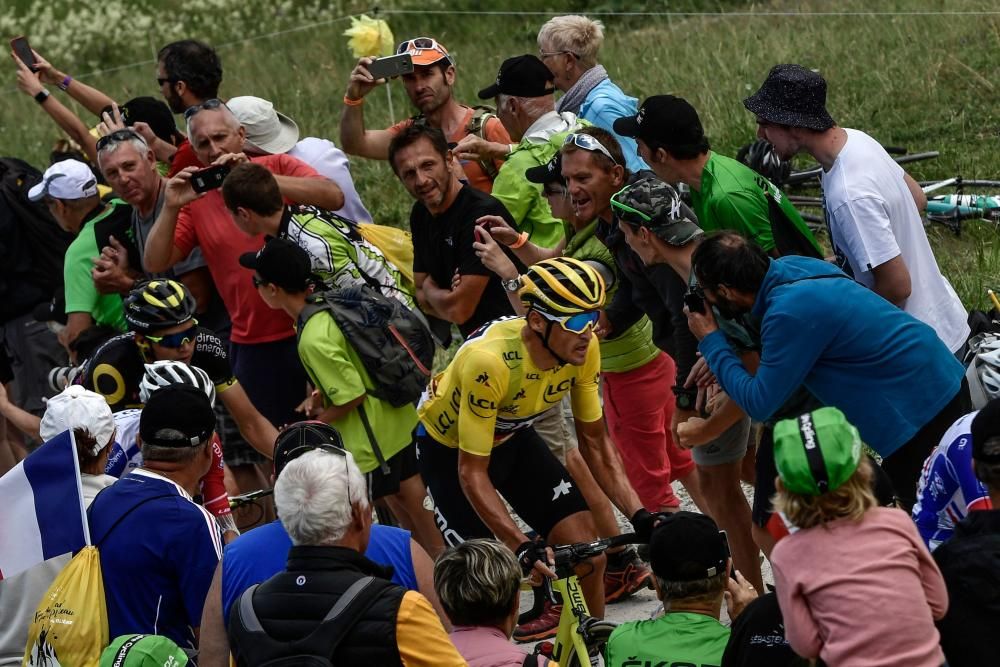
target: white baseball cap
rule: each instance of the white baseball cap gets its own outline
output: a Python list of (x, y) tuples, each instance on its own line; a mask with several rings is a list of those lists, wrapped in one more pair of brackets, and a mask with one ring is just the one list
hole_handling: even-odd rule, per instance
[(280, 154), (288, 152), (295, 146), (299, 138), (299, 129), (294, 120), (275, 110), (271, 102), (255, 96), (238, 96), (227, 101), (227, 106), (243, 126), (246, 132), (246, 144), (251, 148), (269, 154)]
[(31, 201), (39, 201), (47, 195), (57, 199), (71, 200), (88, 198), (98, 194), (96, 178), (90, 168), (84, 163), (74, 159), (67, 159), (54, 163), (44, 173), (42, 181), (29, 190), (28, 196)]
[(67, 430), (78, 428), (85, 429), (97, 441), (91, 452), (95, 456), (110, 443), (115, 432), (115, 424), (111, 410), (104, 397), (79, 385), (72, 385), (46, 401), (46, 410), (41, 420), (39, 434), (43, 441), (47, 441)]

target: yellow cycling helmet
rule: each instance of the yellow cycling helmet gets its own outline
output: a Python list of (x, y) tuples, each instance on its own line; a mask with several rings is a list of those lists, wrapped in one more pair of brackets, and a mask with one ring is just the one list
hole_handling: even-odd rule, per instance
[(605, 301), (605, 287), (603, 278), (596, 270), (584, 262), (568, 257), (560, 257), (541, 261), (531, 266), (521, 278), (522, 285), (517, 294), (525, 307), (558, 317), (601, 309)]
[(190, 291), (183, 283), (173, 280), (155, 279), (138, 284), (123, 300), (123, 308), (128, 327), (132, 331), (144, 334), (179, 325), (192, 319), (195, 315), (196, 303)]

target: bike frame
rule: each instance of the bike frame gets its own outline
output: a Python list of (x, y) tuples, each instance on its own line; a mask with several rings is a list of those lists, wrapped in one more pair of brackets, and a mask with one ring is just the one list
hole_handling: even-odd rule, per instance
[(589, 651), (579, 630), (581, 619), (589, 617), (589, 612), (578, 577), (573, 573), (566, 577), (551, 581), (551, 589), (559, 593), (563, 602), (558, 631), (553, 644), (552, 659), (562, 665), (569, 665), (574, 653), (581, 664), (590, 663)]

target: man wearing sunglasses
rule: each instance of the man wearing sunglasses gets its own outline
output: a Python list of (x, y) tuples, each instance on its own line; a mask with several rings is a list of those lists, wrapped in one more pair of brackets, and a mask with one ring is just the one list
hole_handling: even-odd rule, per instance
[[(157, 57), (156, 80), (164, 99), (175, 114), (180, 114), (189, 108), (200, 104), (207, 100), (217, 98), (223, 75), (221, 61), (215, 51), (208, 45), (196, 40), (182, 40), (165, 45), (159, 52)], [(185, 140), (179, 144), (171, 160), (168, 177), (172, 177), (187, 167), (201, 167), (208, 164), (201, 161), (189, 140)]]
[[(516, 553), (525, 572), (551, 576), (544, 542), (561, 543), (592, 540), (597, 536), (593, 518), (573, 479), (533, 429), (532, 423), (569, 394), (580, 448), (603, 491), (646, 538), (655, 520), (644, 508), (627, 480), (619, 456), (606, 432), (598, 390), (601, 354), (593, 330), (605, 298), (604, 281), (591, 265), (568, 258), (553, 258), (533, 264), (515, 283), (527, 316), (498, 320), (478, 330), (458, 351), (446, 370), (433, 379), (419, 408), (421, 424), (417, 436), (420, 471), (436, 505), (436, 522), (450, 545), (474, 537), (497, 537)], [(581, 567), (582, 587), (592, 614), (603, 616), (605, 559), (602, 555)], [(541, 542), (530, 541), (510, 516), (499, 494), (512, 506), (519, 516), (545, 539)]]
[[(366, 57), (360, 59), (351, 74), (343, 101), (344, 105), (340, 125), (340, 144), (346, 153), (383, 161), (389, 157), (389, 144), (392, 138), (411, 125), (418, 124), (440, 129), (450, 143), (459, 143), (468, 135), (506, 146), (510, 144), (510, 138), (491, 108), (464, 106), (452, 96), (457, 74), (455, 62), (443, 45), (430, 37), (418, 37), (399, 43), (396, 54), (410, 54), (414, 72), (401, 76), (407, 95), (420, 113), (385, 129), (366, 129), (363, 108), (365, 96), (387, 80), (373, 78), (367, 68), (374, 59)], [(490, 193), (501, 161), (490, 159), (461, 159), (465, 179), (473, 188)]]
[[(99, 348), (85, 364), (81, 374), (83, 386), (104, 396), (114, 412), (129, 408), (141, 407), (140, 389), (145, 370), (144, 364), (165, 360), (180, 361), (204, 370), (212, 380), (219, 398), (232, 416), (244, 438), (263, 456), (270, 458), (277, 431), (255, 408), (231, 371), (225, 345), (212, 331), (200, 326), (194, 316), (194, 301), (189, 291), (179, 282), (168, 280), (154, 280), (141, 284), (127, 296), (123, 304), (130, 333), (113, 338)], [(266, 478), (237, 481), (241, 489), (254, 490), (265, 486)]]

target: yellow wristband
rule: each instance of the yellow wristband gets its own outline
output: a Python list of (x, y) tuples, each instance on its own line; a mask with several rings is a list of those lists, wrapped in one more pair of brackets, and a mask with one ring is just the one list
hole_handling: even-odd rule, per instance
[(343, 99), (343, 103), (348, 106), (361, 106), (364, 102), (364, 98), (354, 99), (350, 98), (345, 94)]

